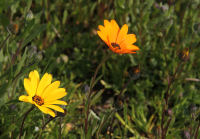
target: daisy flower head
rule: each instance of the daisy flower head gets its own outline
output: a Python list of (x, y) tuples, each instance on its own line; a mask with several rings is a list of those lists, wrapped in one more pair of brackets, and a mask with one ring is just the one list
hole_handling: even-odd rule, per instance
[(58, 100), (58, 99), (62, 98), (67, 94), (64, 88), (59, 88), (60, 84), (60, 81), (54, 81), (52, 84), (52, 75), (47, 73), (45, 73), (41, 80), (39, 74), (37, 70), (36, 70), (29, 72), (29, 77), (24, 79), (24, 86), (26, 91), (28, 95), (21, 95), (19, 98), (19, 100), (33, 104), (40, 109), (43, 113), (51, 115), (53, 117), (55, 117), (55, 115), (54, 111), (50, 110), (52, 109), (56, 111), (64, 113), (64, 110), (60, 107), (55, 104), (63, 105), (67, 105), (68, 104), (64, 101)]
[(98, 26), (99, 30), (97, 33), (102, 40), (108, 45), (109, 49), (111, 49), (113, 52), (121, 54), (125, 54), (130, 53), (128, 54), (135, 53), (136, 53), (137, 49), (138, 50), (140, 49), (136, 46), (132, 44), (136, 42), (136, 35), (134, 34), (127, 34), (128, 32), (128, 25), (126, 24), (123, 25), (121, 29), (119, 27), (115, 20), (111, 20), (110, 23), (108, 20), (104, 20), (104, 26), (100, 25)]

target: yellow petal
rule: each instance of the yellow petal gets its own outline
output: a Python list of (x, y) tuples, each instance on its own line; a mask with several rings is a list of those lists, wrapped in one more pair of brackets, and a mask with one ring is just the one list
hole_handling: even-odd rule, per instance
[(34, 79), (35, 78), (39, 80), (40, 76), (39, 78), (39, 74), (37, 70), (33, 70), (35, 71), (31, 71), (29, 74), (29, 78), (31, 79), (34, 75)]
[(22, 101), (27, 102), (33, 104), (34, 104), (32, 100), (32, 97), (31, 96), (27, 96), (23, 95), (19, 97), (19, 100)]
[(67, 105), (67, 102), (59, 100), (52, 100), (54, 101), (46, 102), (45, 105), (53, 104), (66, 105)]
[(64, 88), (59, 88), (55, 90), (49, 94), (49, 95), (44, 98), (44, 103), (54, 101), (52, 100), (56, 100), (59, 99), (63, 97), (68, 93), (66, 93)]
[(42, 98), (44, 98), (50, 94), (52, 92), (57, 89), (58, 89), (58, 88), (60, 85), (60, 81), (56, 81), (54, 82), (45, 88), (42, 94), (41, 95)]
[(42, 106), (36, 105), (43, 113), (51, 115), (53, 117), (55, 117), (55, 113), (51, 110), (48, 108)]
[(128, 25), (126, 24), (124, 24), (119, 32), (117, 39), (117, 43), (120, 44), (125, 38), (128, 32)]
[(34, 96), (35, 94), (34, 90), (31, 84), (31, 81), (29, 79), (25, 78), (24, 81), (24, 85), (25, 89), (29, 96)]
[(43, 107), (47, 107), (60, 112), (64, 113), (64, 111), (61, 107), (54, 105), (43, 105)]
[(37, 71), (35, 70), (29, 73), (29, 79), (31, 83), (32, 89), (34, 90), (31, 90), (35, 93), (37, 90), (38, 85), (39, 81), (39, 75)]
[(46, 87), (51, 83), (52, 79), (52, 75), (47, 73), (46, 72), (39, 83), (38, 88), (36, 94), (36, 95), (41, 96), (41, 95)]

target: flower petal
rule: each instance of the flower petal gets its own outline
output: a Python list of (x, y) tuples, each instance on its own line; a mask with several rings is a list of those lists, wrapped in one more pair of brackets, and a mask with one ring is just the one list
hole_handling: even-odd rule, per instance
[(59, 100), (52, 100), (54, 101), (46, 102), (45, 105), (53, 104), (66, 105), (67, 105), (67, 102)]
[(26, 78), (24, 80), (24, 87), (29, 96), (34, 96), (35, 94), (33, 87), (30, 80)]
[(63, 97), (68, 93), (66, 93), (64, 88), (59, 88), (55, 90), (49, 94), (49, 95), (44, 98), (44, 103), (54, 101), (52, 100), (56, 100), (59, 99)]
[(97, 33), (102, 40), (108, 45), (108, 43), (107, 39), (106, 34), (100, 31), (97, 31)]
[(56, 111), (64, 113), (64, 111), (61, 107), (54, 105), (43, 105), (43, 107), (47, 107), (52, 109)]
[(113, 42), (116, 43), (118, 35), (119, 35), (120, 28), (119, 27), (115, 20), (111, 20), (111, 25), (112, 31), (110, 32), (111, 34), (109, 35), (112, 35), (113, 39), (114, 40), (110, 42), (113, 43)]
[(58, 88), (60, 85), (60, 81), (56, 81), (46, 87), (41, 95), (42, 98), (45, 98), (47, 96), (52, 92), (57, 89), (58, 89)]
[(46, 87), (51, 83), (52, 79), (52, 75), (47, 73), (45, 73), (40, 82), (37, 89), (36, 95), (41, 96), (41, 95)]
[(123, 50), (126, 51), (124, 50), (131, 51), (136, 51), (140, 49), (136, 46), (131, 44), (128, 45), (124, 43), (125, 44), (119, 45), (122, 47), (122, 51)]
[(109, 45), (109, 41), (111, 43), (116, 41), (116, 34), (117, 36), (116, 32), (117, 32), (113, 25), (112, 24), (112, 23), (107, 20), (104, 20), (104, 24), (107, 36), (106, 36), (108, 41), (107, 41)]
[(115, 28), (117, 30), (119, 30), (119, 27), (115, 20), (111, 20), (111, 23), (114, 29)]
[(123, 48), (127, 49), (127, 46), (131, 45), (136, 42), (136, 38), (135, 34), (130, 34), (126, 35), (126, 36), (123, 41), (120, 42), (122, 43), (118, 44)]
[(101, 32), (105, 32), (105, 27), (101, 25), (98, 26), (98, 27)]
[(55, 113), (51, 110), (48, 108), (42, 106), (36, 105), (43, 113), (51, 115), (53, 117), (55, 117)]
[(137, 38), (136, 40), (136, 35), (134, 34), (128, 34), (126, 37), (126, 41), (128, 44), (132, 44), (136, 42)]
[(110, 22), (108, 20), (104, 20), (104, 24), (105, 28), (109, 26), (110, 26)]
[(119, 32), (117, 39), (116, 43), (117, 42), (118, 44), (122, 43), (120, 42), (123, 41), (125, 38), (128, 32), (128, 25), (126, 24), (124, 24)]
[(20, 101), (28, 102), (29, 103), (34, 104), (33, 100), (32, 102), (32, 97), (30, 96), (21, 95), (19, 98)]
[(38, 84), (40, 79), (39, 78), (39, 74), (35, 69), (33, 72), (32, 70), (29, 74), (29, 77), (31, 84), (33, 90), (31, 91), (34, 92), (34, 95), (37, 90)]

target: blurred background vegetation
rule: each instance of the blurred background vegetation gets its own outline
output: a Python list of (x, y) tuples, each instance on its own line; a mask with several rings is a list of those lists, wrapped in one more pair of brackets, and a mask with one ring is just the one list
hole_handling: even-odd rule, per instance
[[(25, 122), (23, 133), (23, 138), (33, 138), (37, 137), (50, 139), (61, 138), (161, 138), (164, 130), (166, 131), (166, 138), (184, 138), (188, 139), (193, 138), (200, 138), (199, 132), (200, 120), (199, 114), (200, 110), (200, 57), (200, 0), (194, 0), (94, 0), (43, 0), (39, 1), (33, 0), (0, 0), (0, 138), (17, 138), (19, 135), (20, 125), (24, 114), (32, 105), (18, 101), (19, 95), (26, 94), (23, 84), (23, 79), (28, 76), (29, 71), (36, 69), (39, 70), (41, 76), (46, 72), (51, 73), (55, 80), (60, 80), (62, 87), (66, 88), (68, 95), (63, 99), (69, 103), (65, 108), (67, 112), (64, 117), (59, 117), (47, 124), (43, 131), (41, 129), (45, 122), (49, 120), (50, 116), (42, 114), (37, 108), (31, 112)], [(119, 25), (128, 24), (130, 33), (136, 34), (137, 38), (136, 44), (140, 49), (137, 54), (132, 54), (118, 55), (110, 51), (97, 35), (98, 25), (103, 25), (104, 19), (115, 19)], [(88, 94), (91, 80), (97, 67), (108, 54), (110, 58), (104, 62), (97, 75), (91, 98), (87, 135), (85, 132), (85, 122)], [(189, 58), (184, 58), (184, 51), (189, 49)], [(167, 106), (165, 103), (167, 96), (169, 98)]]

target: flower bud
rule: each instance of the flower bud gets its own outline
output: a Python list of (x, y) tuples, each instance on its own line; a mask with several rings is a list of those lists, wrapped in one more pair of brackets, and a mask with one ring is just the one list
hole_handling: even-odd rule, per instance
[(8, 30), (10, 34), (17, 34), (19, 30), (19, 25), (17, 24), (11, 24), (7, 27), (7, 31)]
[(186, 48), (184, 49), (180, 52), (179, 57), (182, 61), (187, 61), (189, 58), (189, 48)]
[(32, 20), (34, 17), (33, 13), (31, 12), (33, 11), (29, 11), (26, 16), (26, 20)]

